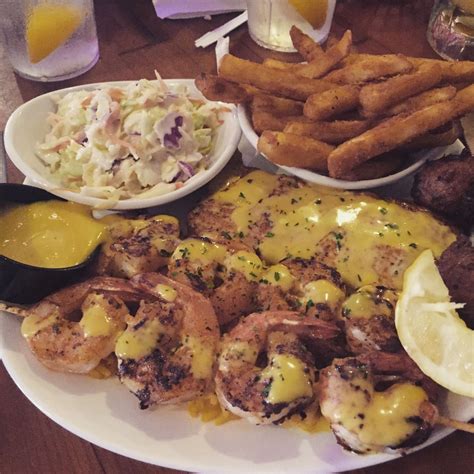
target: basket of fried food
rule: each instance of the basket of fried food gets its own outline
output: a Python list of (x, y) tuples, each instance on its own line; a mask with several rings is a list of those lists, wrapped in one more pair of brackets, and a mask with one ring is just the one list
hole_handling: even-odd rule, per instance
[(262, 65), (227, 54), (222, 58), (218, 75), (201, 74), (196, 80), (196, 85), (208, 99), (239, 104), (243, 128), (246, 133), (246, 120), (251, 129), (250, 140), (267, 159), (277, 165), (324, 177), (323, 185), (378, 181), (381, 177), (407, 175), (403, 171), (413, 172), (427, 159), (440, 158), (443, 148), (456, 142), (462, 132), (459, 122), (461, 117), (474, 110), (474, 61), (449, 62), (441, 60), (410, 57), (399, 54), (376, 55), (352, 53), (352, 32), (346, 31), (342, 38), (324, 50), (308, 36), (294, 26), (291, 31), (294, 46), (306, 62), (302, 63), (289, 63), (267, 58)]

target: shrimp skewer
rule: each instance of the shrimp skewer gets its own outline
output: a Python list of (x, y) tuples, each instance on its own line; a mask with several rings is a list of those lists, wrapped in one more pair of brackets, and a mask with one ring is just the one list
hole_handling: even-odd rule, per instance
[(377, 352), (359, 356), (334, 360), (330, 366), (320, 372), (320, 406), (322, 414), (329, 422), (338, 442), (346, 449), (359, 453), (390, 452), (415, 446), (424, 442), (429, 436), (436, 423), (441, 424), (473, 432), (473, 427), (468, 424), (449, 420), (439, 415), (438, 410), (434, 403), (437, 398), (439, 388), (421, 372), (406, 354), (393, 354)]
[(140, 407), (144, 409), (157, 404), (179, 403), (191, 400), (208, 392), (213, 384), (216, 353), (220, 335), (216, 316), (210, 303), (205, 297), (186, 286), (156, 273), (136, 275), (132, 280), (135, 287), (153, 297), (154, 301), (142, 301), (135, 317), (127, 317), (127, 328), (117, 341), (115, 350), (119, 363), (119, 379), (140, 401)]
[[(299, 332), (305, 332), (307, 337), (318, 340), (335, 337), (339, 331), (337, 327), (331, 323), (304, 316), (298, 313), (286, 311), (272, 311), (274, 312), (255, 313), (246, 317), (223, 338), (216, 380), (216, 394), (222, 406), (236, 415), (256, 424), (265, 424), (277, 422), (294, 412), (310, 404), (315, 399), (315, 388), (316, 372), (312, 355), (300, 338)], [(266, 353), (266, 362), (259, 362)]]
[(125, 302), (138, 301), (145, 296), (127, 282), (116, 278), (97, 277), (61, 290), (47, 297), (29, 309), (19, 309), (16, 313), (25, 316), (22, 325), (22, 333), (32, 351), (41, 363), (51, 370), (83, 374), (91, 371), (105, 358), (113, 352), (117, 337), (125, 328), (125, 318), (129, 312)]

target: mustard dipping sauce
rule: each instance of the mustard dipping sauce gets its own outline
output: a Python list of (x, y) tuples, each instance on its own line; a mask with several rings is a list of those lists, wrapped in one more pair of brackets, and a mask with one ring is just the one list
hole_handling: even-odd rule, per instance
[(77, 265), (85, 261), (94, 249), (105, 240), (107, 233), (107, 225), (94, 219), (88, 206), (70, 202), (51, 200), (25, 204), (11, 203), (0, 208), (0, 254), (15, 261), (32, 266), (47, 268), (65, 268)]

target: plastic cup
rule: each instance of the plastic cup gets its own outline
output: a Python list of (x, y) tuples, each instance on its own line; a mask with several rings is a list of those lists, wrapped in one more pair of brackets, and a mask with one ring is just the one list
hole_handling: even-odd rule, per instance
[(433, 7), (427, 33), (428, 40), (433, 49), (442, 57), (449, 60), (474, 60), (474, 0), (437, 0)]
[(7, 53), (14, 70), (22, 77), (38, 81), (58, 81), (78, 76), (93, 67), (99, 58), (99, 51), (93, 5), (93, 0), (6, 0), (0, 4), (0, 21)]
[(247, 0), (249, 33), (253, 40), (259, 45), (269, 49), (286, 52), (295, 52), (289, 33), (290, 29), (294, 25), (313, 38), (316, 42), (321, 43), (325, 41), (329, 33), (337, 0)]

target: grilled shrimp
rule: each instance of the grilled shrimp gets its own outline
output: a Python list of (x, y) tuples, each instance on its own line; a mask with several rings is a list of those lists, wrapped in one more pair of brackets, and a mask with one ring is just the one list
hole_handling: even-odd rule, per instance
[(245, 318), (227, 334), (223, 338), (216, 377), (216, 393), (221, 406), (238, 416), (257, 424), (265, 424), (277, 422), (294, 412), (305, 407), (314, 400), (316, 371), (312, 355), (305, 345), (300, 334), (317, 341), (333, 337), (338, 333), (337, 327), (331, 323), (304, 316), (298, 313), (286, 311), (277, 311), (251, 314)]
[(397, 291), (380, 286), (368, 285), (359, 289), (354, 293), (343, 303), (341, 312), (345, 327), (347, 343), (351, 351), (356, 354), (361, 354), (372, 351), (396, 352), (402, 349), (397, 334), (394, 319), (394, 313), (398, 296)]
[(138, 301), (144, 296), (124, 280), (107, 277), (97, 277), (61, 290), (45, 298), (30, 309), (22, 312), (26, 317), (22, 324), (22, 333), (38, 360), (49, 369), (62, 372), (87, 373), (97, 366), (101, 360), (113, 353), (117, 337), (125, 328), (125, 318), (129, 314), (125, 302)]
[(263, 264), (258, 256), (241, 245), (236, 248), (231, 247), (231, 241), (226, 245), (216, 243), (206, 238), (202, 239), (188, 239), (182, 242), (175, 250), (168, 266), (168, 275), (172, 278), (193, 288), (209, 298), (217, 315), (220, 325), (224, 325), (241, 316), (253, 312), (255, 308), (255, 297), (258, 279), (263, 269)]
[(179, 223), (176, 218), (164, 215), (134, 219), (126, 219), (109, 216), (105, 218), (112, 222), (109, 226), (110, 238), (101, 248), (95, 272), (100, 275), (109, 275), (117, 277), (130, 278), (136, 274), (141, 273), (155, 271), (167, 265), (170, 256), (178, 244), (179, 240)]
[(155, 273), (136, 275), (131, 282), (139, 289), (154, 297), (154, 301), (142, 301), (135, 316), (127, 318), (127, 328), (117, 341), (115, 350), (119, 363), (119, 378), (138, 398), (142, 409), (157, 404), (178, 403), (190, 400), (204, 394), (212, 387), (219, 333), (218, 323), (212, 306), (207, 299), (187, 286)]
[(371, 355), (334, 360), (330, 366), (320, 372), (320, 408), (323, 415), (329, 422), (338, 442), (346, 449), (359, 453), (388, 452), (397, 449), (412, 447), (422, 443), (428, 438), (436, 421), (437, 409), (432, 402), (436, 397), (436, 386), (426, 378), (405, 354), (386, 354), (378, 352)]
[(260, 311), (270, 311), (289, 310), (296, 311), (325, 320), (334, 320), (338, 318), (341, 304), (345, 297), (345, 287), (339, 274), (336, 270), (313, 259), (291, 258), (271, 267), (262, 275), (257, 293), (257, 304)]

